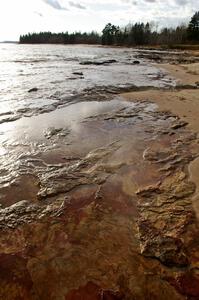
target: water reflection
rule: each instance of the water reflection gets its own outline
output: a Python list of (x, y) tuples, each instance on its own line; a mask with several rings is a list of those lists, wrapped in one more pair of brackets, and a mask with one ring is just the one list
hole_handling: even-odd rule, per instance
[[(66, 97), (70, 97), (71, 94), (77, 94), (88, 88), (93, 88), (102, 86), (106, 87), (110, 86), (123, 87), (128, 85), (145, 86), (150, 85), (156, 87), (175, 84), (164, 75), (158, 80), (159, 71), (143, 59), (140, 60), (141, 65), (132, 65), (136, 51), (131, 49), (121, 49), (96, 47), (76, 46), (44, 45), (0, 45), (0, 67), (1, 71), (0, 78), (0, 114), (8, 112), (16, 112), (20, 109), (25, 109), (34, 110), (59, 101)], [(98, 66), (94, 65), (81, 65), (81, 61), (101, 61), (110, 59), (115, 59), (116, 63)], [(37, 87), (39, 92), (33, 93), (27, 93), (32, 87)], [(75, 76), (73, 72), (82, 72), (84, 76)]]

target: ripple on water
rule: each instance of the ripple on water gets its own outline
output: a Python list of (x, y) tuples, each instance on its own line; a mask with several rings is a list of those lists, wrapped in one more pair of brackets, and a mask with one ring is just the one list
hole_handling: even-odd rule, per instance
[[(61, 101), (65, 95), (65, 103), (69, 102), (71, 93), (81, 94), (85, 90), (89, 88), (95, 90), (95, 87), (100, 87), (119, 86), (124, 88), (129, 85), (133, 86), (152, 86), (161, 87), (175, 84), (173, 81), (165, 80), (165, 74), (159, 72), (155, 67), (151, 65), (145, 60), (139, 65), (128, 64), (135, 59), (136, 51), (131, 49), (126, 50), (122, 49), (95, 47), (78, 46), (36, 45), (12, 45), (0, 46), (0, 66), (1, 72), (0, 77), (0, 81), (4, 81), (3, 89), (0, 93), (0, 105), (0, 112), (4, 111), (5, 101), (8, 110), (17, 112), (19, 108), (29, 108), (30, 112), (34, 114), (39, 109), (47, 105), (51, 104), (50, 100), (51, 96), (57, 93), (61, 94), (57, 101)], [(112, 61), (117, 61), (106, 65), (81, 65), (81, 61)], [(29, 96), (27, 91), (36, 86), (38, 90), (37, 94), (32, 93)], [(83, 75), (81, 79), (72, 73), (81, 71)], [(35, 102), (35, 105), (29, 106), (29, 102)], [(37, 99), (41, 99), (40, 103)]]

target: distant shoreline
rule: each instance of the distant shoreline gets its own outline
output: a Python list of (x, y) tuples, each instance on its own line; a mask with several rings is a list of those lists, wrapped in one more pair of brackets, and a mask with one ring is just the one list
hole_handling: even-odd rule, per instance
[(128, 48), (139, 49), (158, 50), (169, 50), (167, 49), (174, 50), (199, 50), (199, 44), (175, 44), (171, 45), (167, 44), (161, 45), (163, 44), (155, 45), (134, 45), (129, 46), (125, 45), (105, 45), (99, 44), (75, 43), (66, 44), (64, 43), (22, 43), (19, 41), (2, 41), (0, 44), (9, 44), (28, 45), (51, 45), (70, 46), (80, 46), (95, 47), (114, 48)]
[(0, 41), (0, 44), (19, 44), (19, 41)]

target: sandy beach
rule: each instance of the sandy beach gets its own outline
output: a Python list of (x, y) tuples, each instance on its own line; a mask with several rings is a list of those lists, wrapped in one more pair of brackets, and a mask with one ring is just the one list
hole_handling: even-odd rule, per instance
[[(158, 104), (158, 109), (161, 111), (169, 111), (178, 116), (184, 121), (188, 122), (188, 127), (195, 132), (199, 132), (199, 124), (198, 120), (199, 114), (199, 108), (198, 104), (199, 98), (199, 93), (197, 88), (199, 77), (199, 62), (194, 64), (181, 65), (177, 64), (174, 65), (170, 64), (158, 64), (157, 67), (162, 68), (168, 72), (172, 77), (176, 78), (177, 82), (180, 86), (177, 90), (173, 89), (165, 90), (165, 89), (141, 91), (129, 93), (122, 94), (125, 98), (131, 101), (143, 101), (148, 100)], [(188, 86), (192, 84), (192, 87)]]
[[(188, 123), (187, 127), (198, 135), (199, 133), (199, 91), (196, 86), (199, 86), (199, 63), (183, 64), (177, 64), (161, 63), (156, 66), (167, 71), (172, 77), (176, 78), (177, 82), (181, 87), (177, 90), (170, 91), (160, 90), (151, 90), (128, 93), (123, 94), (122, 96), (130, 101), (150, 101), (158, 105), (158, 110), (163, 112), (166, 111), (172, 112), (175, 115), (180, 117), (180, 119)], [(193, 161), (192, 161), (189, 167), (190, 176), (191, 178), (197, 186), (193, 204), (197, 214), (199, 217), (199, 197), (198, 193), (199, 185), (199, 159), (197, 158)], [(199, 52), (195, 51), (193, 55), (199, 56)], [(194, 86), (191, 88), (188, 86), (190, 85)], [(190, 51), (190, 55), (194, 52)], [(184, 84), (185, 88), (182, 88)]]

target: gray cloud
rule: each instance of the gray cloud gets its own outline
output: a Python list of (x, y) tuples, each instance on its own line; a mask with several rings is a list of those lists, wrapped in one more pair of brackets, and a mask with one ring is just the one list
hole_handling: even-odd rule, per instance
[(44, 2), (49, 5), (53, 8), (59, 10), (66, 10), (66, 8), (62, 7), (59, 2), (58, 0), (41, 0)]
[(79, 3), (73, 2), (74, 1), (69, 1), (69, 5), (72, 7), (74, 7), (80, 9), (86, 9), (86, 7)]
[[(127, 4), (130, 4), (137, 5), (141, 3), (136, 0), (122, 0), (120, 1)], [(154, 3), (158, 1), (156, 0), (143, 0), (142, 2)], [(175, 0), (178, 1), (188, 1), (186, 0)]]
[(185, 5), (190, 1), (188, 0), (175, 0), (176, 4), (179, 5)]
[(39, 16), (42, 17), (43, 17), (43, 14), (39, 12), (35, 11), (34, 13)]

